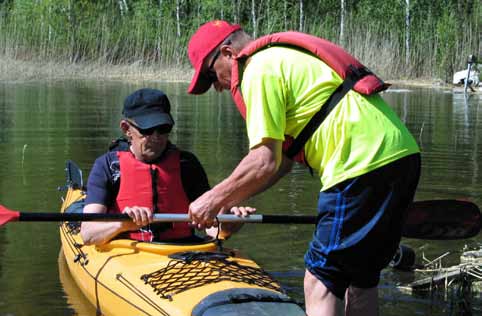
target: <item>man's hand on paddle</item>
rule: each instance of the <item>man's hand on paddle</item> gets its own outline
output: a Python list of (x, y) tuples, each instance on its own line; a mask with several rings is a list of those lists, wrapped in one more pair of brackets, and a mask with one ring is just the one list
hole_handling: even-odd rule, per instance
[(198, 229), (202, 229), (212, 227), (217, 227), (218, 223), (216, 222), (215, 218), (218, 214), (222, 214), (231, 213), (238, 216), (242, 217), (246, 217), (255, 212), (257, 210), (251, 207), (245, 206), (235, 206), (229, 209), (229, 212), (225, 207), (218, 211), (216, 209), (210, 208), (210, 203), (203, 203), (202, 197), (190, 204), (189, 209), (189, 215), (192, 221), (191, 223), (194, 227)]
[(210, 192), (208, 191), (189, 205), (189, 215), (192, 221), (192, 226), (200, 230), (205, 228), (210, 227), (217, 225), (215, 222), (215, 218), (218, 213), (218, 211), (211, 206), (210, 199), (205, 194)]
[[(220, 223), (218, 227), (206, 227), (206, 233), (213, 238), (226, 239), (230, 237), (234, 233), (240, 230), (243, 225), (242, 221), (239, 223), (231, 222), (224, 222)], [(239, 206), (234, 206), (229, 211), (225, 212), (224, 210), (218, 213), (219, 214), (229, 213), (241, 217), (247, 217), (256, 211), (256, 209), (251, 207)], [(213, 225), (217, 225), (216, 221)], [(200, 225), (195, 226), (200, 228)]]

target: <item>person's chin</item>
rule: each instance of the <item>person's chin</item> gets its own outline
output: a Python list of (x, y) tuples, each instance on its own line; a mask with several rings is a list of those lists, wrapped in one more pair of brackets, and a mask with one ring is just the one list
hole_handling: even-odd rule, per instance
[(150, 162), (157, 159), (160, 155), (160, 153), (154, 152), (143, 153), (142, 157), (145, 162)]

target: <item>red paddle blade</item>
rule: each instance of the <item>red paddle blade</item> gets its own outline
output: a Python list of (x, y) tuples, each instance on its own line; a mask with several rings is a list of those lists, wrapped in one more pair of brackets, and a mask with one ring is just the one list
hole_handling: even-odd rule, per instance
[(16, 221), (18, 220), (20, 216), (20, 212), (10, 210), (2, 205), (0, 205), (0, 226), (12, 221)]

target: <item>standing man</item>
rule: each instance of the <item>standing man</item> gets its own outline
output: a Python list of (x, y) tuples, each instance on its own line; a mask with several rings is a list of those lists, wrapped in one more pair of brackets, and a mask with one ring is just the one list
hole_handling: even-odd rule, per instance
[(345, 315), (378, 315), (378, 285), (381, 271), (390, 261), (398, 247), (406, 209), (413, 199), (420, 173), (420, 153), (415, 140), (394, 112), (377, 93), (388, 87), (355, 59), (337, 46), (327, 41), (307, 34), (295, 32), (277, 33), (253, 40), (239, 26), (223, 21), (211, 21), (201, 26), (190, 39), (188, 53), (195, 72), (188, 90), (190, 94), (203, 94), (213, 85), (217, 92), (229, 89), (238, 108), (246, 121), (250, 150), (230, 175), (190, 204), (189, 210), (192, 221), (200, 227), (213, 225), (216, 214), (270, 187), (291, 170), (293, 161), (304, 163), (321, 178), (321, 191), (318, 197), (318, 223), (305, 257), (306, 272), (304, 284), (306, 308), (308, 316), (341, 315), (345, 298)]

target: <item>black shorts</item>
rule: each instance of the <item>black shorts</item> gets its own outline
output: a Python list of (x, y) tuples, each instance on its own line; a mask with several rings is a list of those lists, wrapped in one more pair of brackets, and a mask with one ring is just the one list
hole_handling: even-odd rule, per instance
[(336, 296), (343, 300), (346, 289), (350, 286), (361, 288), (370, 288), (378, 285), (380, 277), (380, 272), (392, 259), (400, 242), (403, 223), (405, 219), (406, 210), (413, 199), (420, 175), (420, 154), (415, 154), (403, 158), (366, 174), (343, 182), (319, 194), (318, 207), (318, 221), (315, 233), (305, 256), (305, 264), (307, 269), (321, 281)]

